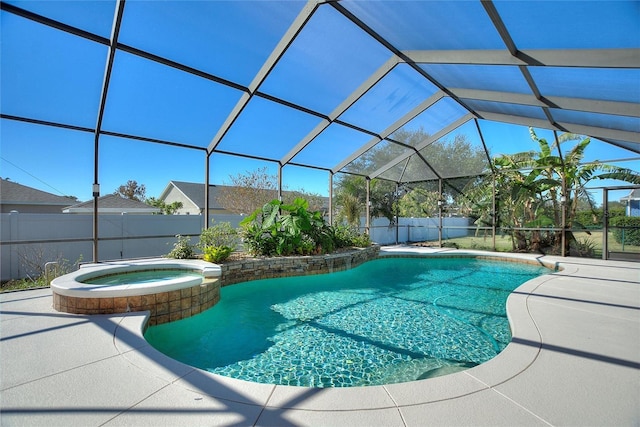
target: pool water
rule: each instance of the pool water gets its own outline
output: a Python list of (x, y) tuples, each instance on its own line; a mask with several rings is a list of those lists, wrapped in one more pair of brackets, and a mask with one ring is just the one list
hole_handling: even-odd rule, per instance
[(550, 270), (543, 267), (470, 258), (390, 258), (371, 261), (351, 270), (329, 274), (254, 281), (224, 287), (221, 292), (221, 301), (214, 307), (194, 317), (148, 328), (145, 337), (155, 348), (179, 361), (220, 375), (261, 383), (315, 387), (346, 387), (376, 385), (412, 381), (460, 371), (490, 360), (506, 347), (512, 337), (505, 310), (506, 300), (511, 291), (523, 283)]
[(158, 282), (174, 279), (180, 277), (202, 277), (202, 274), (183, 269), (154, 269), (150, 270), (146, 270), (121, 273), (116, 273), (87, 279), (82, 281), (84, 284), (103, 285), (115, 285), (140, 284)]

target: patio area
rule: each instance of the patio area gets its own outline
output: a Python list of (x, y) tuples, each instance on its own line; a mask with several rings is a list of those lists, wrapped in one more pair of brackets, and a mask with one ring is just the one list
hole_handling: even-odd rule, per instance
[[(640, 421), (640, 268), (638, 263), (512, 254), (505, 256), (556, 263), (563, 269), (529, 281), (516, 290), (506, 303), (513, 333), (512, 343), (493, 360), (463, 372), (416, 382), (359, 388), (319, 389), (256, 384), (213, 375), (175, 361), (154, 350), (142, 337), (146, 313), (87, 316), (62, 313), (53, 310), (50, 288), (0, 294), (0, 425), (7, 426), (77, 425), (88, 426), (230, 425), (247, 426), (327, 425), (398, 426), (448, 425), (637, 425)], [(496, 256), (496, 253), (392, 246), (383, 248), (381, 252), (472, 253)]]

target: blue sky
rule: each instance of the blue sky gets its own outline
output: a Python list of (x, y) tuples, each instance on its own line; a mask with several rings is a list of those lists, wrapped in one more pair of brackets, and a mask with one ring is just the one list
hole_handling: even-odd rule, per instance
[[(305, 2), (188, 2), (131, 1), (126, 4), (120, 42), (184, 64), (247, 87)], [(106, 46), (1, 12), (1, 113), (89, 128), (95, 128), (107, 52)], [(206, 148), (243, 92), (235, 88), (182, 72), (123, 51), (117, 52), (101, 129)], [(344, 26), (347, 19), (332, 8), (322, 6), (261, 86), (260, 91), (327, 115), (391, 57), (389, 51), (353, 25)], [(76, 196), (83, 201), (92, 198), (94, 134), (0, 119), (0, 176), (52, 193)], [(110, 136), (100, 136), (99, 179), (103, 195), (132, 179), (147, 187), (147, 197), (158, 197), (170, 180), (204, 182), (205, 152)], [(278, 160), (289, 153), (292, 148), (321, 122), (319, 117), (253, 97), (217, 149)], [(438, 90), (403, 63), (395, 68), (339, 119), (379, 133)], [(114, 9), (113, 1), (42, 2), (14, 1), (8, 2), (108, 38)], [(292, 161), (332, 168), (353, 151), (370, 140), (371, 136), (334, 123)], [(492, 155), (535, 149), (526, 127), (482, 121), (481, 130)], [(229, 183), (229, 176), (267, 166), (272, 175), (277, 173), (277, 164), (214, 153), (210, 163), (210, 183)], [(433, 133), (465, 114), (465, 109), (445, 98), (406, 126)], [(328, 172), (287, 165), (283, 170), (283, 185), (328, 196)], [(598, 83), (603, 77), (598, 74), (588, 86), (595, 95), (633, 103), (639, 95), (621, 90), (639, 74), (620, 73), (617, 82)], [(607, 160), (633, 157), (632, 153), (594, 140), (584, 160)], [(511, 70), (496, 77), (485, 76), (480, 85), (504, 85), (513, 78)], [(618, 48), (638, 41), (613, 31)], [(456, 42), (433, 36), (415, 39), (413, 43)], [(474, 144), (481, 144), (473, 125), (462, 129)], [(624, 13), (602, 19), (617, 19), (620, 25), (634, 25)], [(492, 33), (479, 47), (494, 48), (499, 39)], [(503, 13), (518, 18), (509, 2), (499, 4)], [(433, 66), (426, 70), (434, 75), (448, 76), (448, 70)], [(638, 160), (619, 164), (640, 171)], [(539, 130), (537, 135), (553, 140), (552, 132)], [(210, 18), (223, 14), (225, 18), (212, 25)], [(399, 33), (398, 43), (415, 35)], [(356, 11), (362, 4), (344, 2)], [(470, 74), (461, 69), (461, 83)], [(483, 70), (476, 68), (473, 74), (479, 76)], [(382, 19), (373, 13), (367, 19)]]

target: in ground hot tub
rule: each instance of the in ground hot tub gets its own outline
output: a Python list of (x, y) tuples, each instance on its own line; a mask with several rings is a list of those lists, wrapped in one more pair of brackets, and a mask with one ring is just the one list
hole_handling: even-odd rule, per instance
[(213, 306), (220, 298), (220, 286), (218, 281), (221, 271), (219, 266), (199, 260), (152, 259), (139, 261), (87, 264), (76, 271), (56, 278), (51, 283), (54, 308), (58, 311), (77, 314), (109, 314), (136, 311), (149, 311), (150, 315), (148, 325), (160, 324), (192, 316)]

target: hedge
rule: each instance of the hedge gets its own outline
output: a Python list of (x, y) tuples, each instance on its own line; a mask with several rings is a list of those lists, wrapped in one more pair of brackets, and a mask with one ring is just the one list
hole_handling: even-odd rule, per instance
[(640, 246), (640, 217), (615, 217), (610, 220), (610, 225), (614, 227), (626, 227), (624, 228), (615, 228), (612, 230), (616, 242), (621, 243)]

